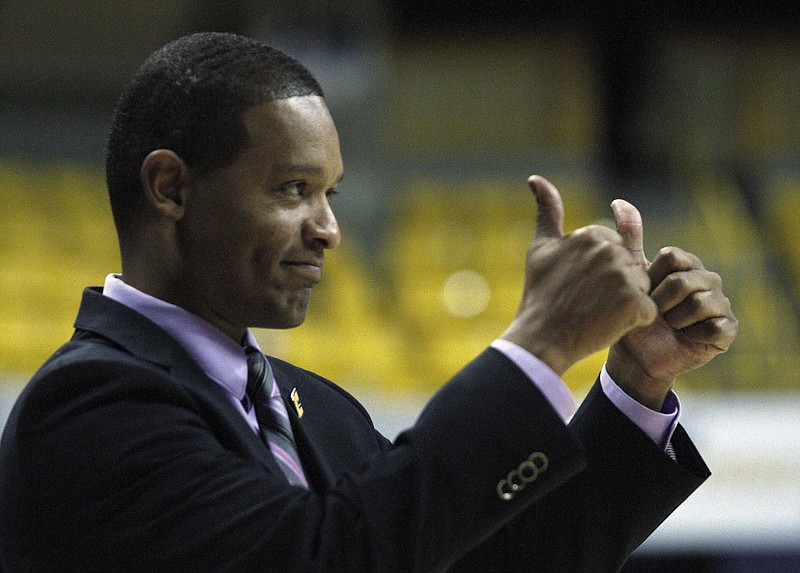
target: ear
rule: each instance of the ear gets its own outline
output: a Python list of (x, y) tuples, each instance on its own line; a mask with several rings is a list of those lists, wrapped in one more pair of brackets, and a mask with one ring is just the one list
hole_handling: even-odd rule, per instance
[(189, 176), (188, 166), (175, 152), (165, 149), (158, 149), (149, 153), (142, 163), (140, 174), (143, 190), (149, 204), (162, 215), (175, 221), (181, 220), (185, 212), (187, 184)]

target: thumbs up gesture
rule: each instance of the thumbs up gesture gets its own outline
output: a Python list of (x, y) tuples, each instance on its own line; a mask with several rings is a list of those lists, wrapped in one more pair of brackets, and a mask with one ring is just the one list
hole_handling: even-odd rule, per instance
[(722, 291), (722, 281), (718, 274), (706, 270), (699, 258), (676, 247), (668, 247), (661, 250), (652, 262), (645, 257), (643, 246), (643, 226), (640, 213), (634, 206), (624, 200), (615, 200), (612, 205), (618, 231), (625, 246), (642, 269), (646, 271), (651, 283), (650, 295), (658, 310), (658, 317), (649, 325), (631, 331), (610, 348), (607, 366), (608, 373), (626, 393), (650, 408), (659, 411), (677, 376), (701, 366), (728, 348), (738, 333), (739, 326), (728, 299)]
[(528, 251), (524, 291), (517, 315), (502, 337), (527, 349), (561, 375), (575, 362), (614, 343), (631, 330), (648, 325), (657, 317), (656, 305), (649, 295), (651, 280), (640, 259), (632, 251), (621, 234), (603, 226), (587, 226), (563, 236), (564, 207), (557, 189), (543, 177), (531, 176), (528, 183), (536, 198), (538, 207), (535, 235)]

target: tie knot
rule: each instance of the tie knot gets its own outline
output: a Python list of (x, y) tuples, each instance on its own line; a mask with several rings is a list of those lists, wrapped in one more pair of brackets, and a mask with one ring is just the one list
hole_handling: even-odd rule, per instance
[(264, 355), (257, 349), (253, 347), (248, 347), (246, 351), (248, 367), (248, 373), (246, 391), (251, 400), (255, 402), (258, 395), (264, 390), (271, 394), (272, 389), (271, 384), (267, 384), (270, 379), (270, 367)]

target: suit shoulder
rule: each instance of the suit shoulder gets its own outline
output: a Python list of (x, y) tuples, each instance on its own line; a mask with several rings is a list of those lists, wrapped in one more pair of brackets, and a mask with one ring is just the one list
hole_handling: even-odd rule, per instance
[(151, 402), (186, 402), (188, 397), (178, 384), (173, 384), (168, 369), (137, 357), (120, 348), (91, 339), (87, 340), (73, 340), (63, 345), (47, 360), (26, 385), (16, 402), (16, 408), (23, 409), (27, 407), (41, 412), (64, 407), (69, 403), (84, 409), (93, 404), (129, 399)]
[(84, 376), (94, 377), (99, 376), (108, 377), (120, 372), (145, 371), (152, 373), (166, 374), (167, 369), (158, 365), (140, 358), (107, 340), (98, 338), (74, 339), (66, 343), (53, 353), (35, 374), (32, 380), (81, 371)]

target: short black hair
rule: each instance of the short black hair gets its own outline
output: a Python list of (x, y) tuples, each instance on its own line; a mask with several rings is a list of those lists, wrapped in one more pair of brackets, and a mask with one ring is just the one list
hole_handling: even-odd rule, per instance
[(275, 100), (308, 95), (324, 96), (321, 88), (307, 68), (286, 54), (261, 42), (235, 34), (209, 32), (186, 36), (169, 43), (149, 56), (126, 86), (117, 105), (108, 141), (106, 160), (106, 179), (115, 225), (120, 236), (128, 229), (143, 198), (140, 176), (141, 165), (148, 154), (155, 149), (171, 149), (198, 173), (210, 173), (231, 164), (249, 144), (247, 133), (242, 121), (242, 113), (250, 107)]

